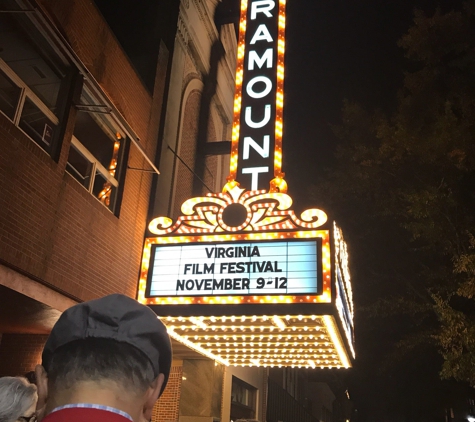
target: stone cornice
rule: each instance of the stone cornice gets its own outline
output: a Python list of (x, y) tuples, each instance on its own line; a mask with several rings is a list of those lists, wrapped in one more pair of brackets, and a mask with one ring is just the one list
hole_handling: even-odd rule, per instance
[(214, 21), (207, 6), (207, 0), (193, 0), (193, 2), (199, 15), (201, 20), (205, 26), (209, 38), (211, 42), (214, 42), (219, 36), (218, 32), (214, 24)]
[(177, 32), (177, 37), (178, 39), (182, 44), (185, 49), (188, 45), (188, 44), (190, 37), (188, 29), (182, 14), (181, 12), (178, 17)]

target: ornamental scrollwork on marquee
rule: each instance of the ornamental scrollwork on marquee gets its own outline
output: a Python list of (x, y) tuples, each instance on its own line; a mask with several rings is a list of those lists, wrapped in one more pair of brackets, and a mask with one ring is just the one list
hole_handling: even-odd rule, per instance
[(149, 225), (150, 232), (159, 236), (163, 235), (232, 233), (239, 232), (260, 232), (280, 230), (294, 230), (298, 229), (311, 230), (316, 229), (324, 225), (328, 219), (324, 211), (317, 209), (310, 209), (303, 212), (299, 219), (290, 208), (293, 202), (291, 197), (284, 193), (269, 193), (265, 190), (257, 191), (247, 191), (235, 186), (220, 193), (211, 193), (204, 197), (192, 198), (184, 202), (181, 208), (182, 213), (173, 225), (173, 220), (167, 217), (160, 217), (153, 219)]

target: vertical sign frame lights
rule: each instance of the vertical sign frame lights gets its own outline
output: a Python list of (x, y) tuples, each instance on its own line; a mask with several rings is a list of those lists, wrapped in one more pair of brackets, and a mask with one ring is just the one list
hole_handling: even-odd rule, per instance
[(287, 192), (287, 187), (282, 170), (282, 147), (283, 125), (285, 32), (285, 12), (286, 0), (242, 0), (241, 5), (241, 13), (239, 33), (235, 97), (234, 102), (234, 120), (232, 138), (230, 173), (227, 186), (231, 188), (237, 185), (248, 190), (257, 190), (269, 188), (269, 192)]
[(284, 98), (285, 0), (242, 0), (239, 34), (230, 173), (222, 192), (188, 199), (182, 204), (180, 216), (174, 221), (167, 217), (155, 217), (149, 224), (144, 246), (137, 297), (138, 301), (151, 307), (166, 325), (169, 335), (176, 341), (224, 365), (243, 366), (315, 368), (350, 368), (354, 357), (353, 303), (346, 245), (341, 232), (320, 209), (307, 209), (298, 217), (294, 212), (282, 169), (283, 102)]

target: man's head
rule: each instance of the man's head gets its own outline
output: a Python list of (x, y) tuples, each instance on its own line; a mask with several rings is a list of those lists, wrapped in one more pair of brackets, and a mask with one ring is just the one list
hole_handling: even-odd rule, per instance
[[(141, 403), (145, 417), (148, 418), (154, 403), (165, 387), (171, 367), (171, 345), (165, 326), (150, 309), (123, 295), (115, 294), (106, 297), (77, 305), (65, 311), (55, 325), (46, 343), (43, 353), (44, 378), (47, 374), (48, 406), (50, 411), (53, 405), (69, 404), (64, 402), (72, 397), (81, 396), (80, 400), (87, 400), (92, 403), (94, 398), (83, 397), (95, 389), (97, 398), (97, 391), (115, 391), (117, 397), (124, 401), (131, 399), (136, 403)], [(38, 386), (40, 395), (46, 384), (39, 380)], [(39, 370), (40, 377), (43, 371)]]

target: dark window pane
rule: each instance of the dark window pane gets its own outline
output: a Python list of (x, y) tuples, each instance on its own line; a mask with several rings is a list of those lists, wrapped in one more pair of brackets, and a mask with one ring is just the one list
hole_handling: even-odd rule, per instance
[(25, 17), (6, 13), (0, 15), (0, 56), (8, 65), (53, 113), (57, 113), (58, 96), (62, 81), (66, 73), (65, 66), (57, 59), (56, 55), (30, 24), (27, 30)]
[(0, 110), (6, 114), (9, 118), (13, 120), (18, 105), (18, 101), (21, 93), (21, 89), (17, 86), (0, 70)]
[(53, 135), (56, 125), (50, 121), (36, 105), (27, 97), (24, 104), (21, 115), (19, 126), (22, 129), (34, 140), (42, 147), (48, 150), (52, 143)]
[(107, 207), (112, 210), (114, 209), (114, 205), (116, 194), (116, 188), (109, 182), (106, 179), (100, 172), (96, 172), (93, 189), (93, 195), (101, 201)]
[(99, 118), (93, 118), (92, 113), (82, 112), (81, 111), (77, 113), (76, 122), (74, 130), (74, 135), (99, 162), (107, 169), (110, 167), (114, 149), (114, 137), (115, 133)]
[(71, 145), (69, 155), (68, 157), (67, 170), (73, 177), (87, 189), (89, 190), (90, 185), (90, 181), (92, 170), (93, 164), (79, 152), (74, 145)]

